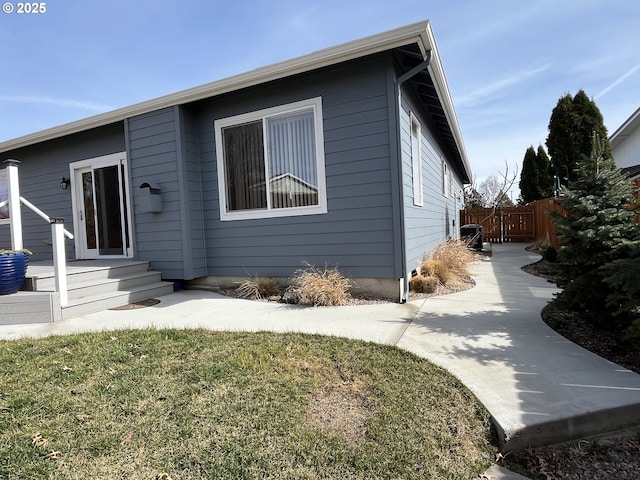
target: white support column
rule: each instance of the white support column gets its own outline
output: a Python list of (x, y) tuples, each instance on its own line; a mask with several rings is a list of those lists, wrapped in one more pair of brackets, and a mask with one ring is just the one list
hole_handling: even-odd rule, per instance
[(64, 241), (64, 230), (63, 219), (57, 218), (51, 218), (50, 222), (52, 230), (52, 241), (54, 261), (55, 289), (59, 294), (61, 307), (68, 305), (68, 295), (66, 269), (66, 257)]
[(20, 162), (16, 160), (10, 159), (5, 161), (6, 167), (8, 186), (9, 213), (10, 219), (10, 226), (11, 244), (13, 250), (23, 250), (23, 244), (21, 214), (20, 192), (19, 183), (18, 166)]

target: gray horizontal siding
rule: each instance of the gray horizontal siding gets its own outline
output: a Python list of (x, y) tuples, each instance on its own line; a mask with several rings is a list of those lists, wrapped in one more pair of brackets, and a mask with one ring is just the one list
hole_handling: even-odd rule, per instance
[[(61, 190), (59, 186), (62, 177), (69, 177), (69, 163), (124, 151), (125, 147), (123, 124), (120, 122), (66, 137), (3, 153), (1, 160), (12, 158), (20, 161), (19, 171), (21, 195), (50, 216), (64, 218), (66, 230), (73, 231), (73, 224), (71, 190)], [(52, 248), (44, 242), (51, 242), (51, 226), (23, 205), (22, 209), (24, 246), (36, 253), (34, 260), (48, 260), (52, 258)], [(9, 225), (0, 227), (0, 248), (10, 248)], [(75, 248), (73, 240), (66, 239), (65, 243), (67, 258), (75, 259)]]
[[(190, 279), (206, 275), (206, 270), (201, 193), (201, 178), (198, 137), (192, 116), (182, 108), (172, 107), (128, 119), (128, 142), (134, 198), (136, 240), (135, 251), (138, 258), (149, 261), (156, 270), (162, 271), (163, 278), (180, 279)], [(139, 186), (146, 182), (160, 188), (163, 202), (162, 212), (142, 212)]]
[[(453, 222), (457, 217), (457, 207), (455, 196), (443, 196), (442, 175), (442, 160), (447, 162), (453, 179), (454, 191), (461, 190), (461, 181), (457, 178), (444, 149), (441, 148), (431, 123), (426, 113), (417, 107), (417, 103), (412, 101), (410, 96), (405, 94), (402, 99), (401, 120), (402, 168), (403, 173), (402, 182), (404, 202), (405, 236), (405, 244), (408, 272), (413, 271), (436, 246), (448, 238), (456, 237), (457, 223), (453, 226)], [(421, 140), (423, 196), (423, 206), (414, 206), (410, 135), (410, 111), (418, 118), (421, 126)]]
[[(177, 143), (176, 130), (178, 126), (173, 108), (166, 108), (161, 110), (131, 118), (127, 121), (128, 131), (128, 156), (130, 168), (135, 226), (135, 255), (138, 259), (149, 261), (154, 269), (162, 272), (163, 278), (178, 279), (184, 277), (184, 264), (182, 238), (182, 225), (180, 207), (180, 186), (178, 180), (178, 162), (179, 148)], [(162, 212), (154, 213), (142, 211), (140, 184), (147, 183), (160, 188), (162, 197)]]
[(183, 199), (186, 224), (183, 239), (185, 243), (184, 255), (188, 260), (189, 270), (184, 277), (190, 279), (207, 275), (206, 255), (202, 203), (202, 188), (200, 158), (197, 130), (197, 125), (192, 115), (181, 108), (182, 128), (182, 154), (183, 188), (185, 188)]
[[(389, 152), (389, 127), (386, 70), (391, 64), (390, 56), (381, 55), (355, 63), (332, 68), (218, 98), (211, 102), (191, 106), (194, 118), (198, 118), (207, 262), (209, 275), (226, 276), (253, 274), (267, 276), (290, 276), (306, 262), (319, 266), (335, 265), (352, 277), (394, 278), (397, 271), (394, 244)], [(213, 123), (217, 119), (310, 98), (322, 96), (323, 110), (325, 161), (328, 207), (328, 214), (265, 219), (220, 222)]]

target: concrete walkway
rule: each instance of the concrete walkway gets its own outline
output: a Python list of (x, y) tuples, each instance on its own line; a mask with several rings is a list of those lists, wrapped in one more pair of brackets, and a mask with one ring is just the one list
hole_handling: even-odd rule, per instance
[(315, 308), (234, 299), (213, 293), (200, 291), (180, 291), (162, 298), (157, 306), (131, 310), (107, 311), (45, 325), (0, 326), (0, 338), (9, 339), (127, 328), (204, 328), (213, 330), (299, 332), (333, 335), (399, 346), (446, 368), (467, 385), (492, 414), (506, 450), (564, 441), (640, 425), (640, 376), (588, 352), (555, 333), (541, 321), (540, 312), (555, 291), (553, 285), (521, 271), (520, 266), (537, 261), (539, 256), (526, 252), (523, 245), (494, 245), (492, 257), (473, 266), (477, 286), (464, 292), (407, 303)]

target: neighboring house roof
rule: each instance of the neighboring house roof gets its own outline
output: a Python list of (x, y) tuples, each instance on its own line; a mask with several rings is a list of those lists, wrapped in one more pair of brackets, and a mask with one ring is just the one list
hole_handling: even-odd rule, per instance
[(610, 136), (610, 143), (612, 148), (614, 149), (627, 138), (628, 138), (635, 129), (640, 126), (640, 107)]
[(629, 177), (629, 178), (633, 180), (637, 178), (640, 178), (640, 165), (634, 165), (636, 166), (626, 167), (621, 169), (622, 173)]
[(638, 178), (640, 174), (638, 171), (638, 161), (640, 161), (638, 154), (640, 150), (640, 107), (630, 116), (621, 125), (610, 137), (610, 142), (612, 150), (612, 155), (617, 166), (627, 175), (632, 179)]
[(0, 153), (117, 122), (131, 117), (167, 107), (185, 104), (317, 69), (389, 50), (398, 49), (398, 60), (407, 70), (431, 56), (427, 74), (414, 76), (411, 81), (417, 94), (432, 116), (440, 134), (457, 164), (463, 181), (470, 181), (471, 171), (455, 111), (429, 20), (417, 23), (322, 50), (306, 55), (161, 97), (48, 129), (0, 143)]
[(270, 190), (272, 193), (287, 194), (318, 194), (318, 189), (314, 186), (294, 175), (290, 173), (286, 173), (270, 178)]

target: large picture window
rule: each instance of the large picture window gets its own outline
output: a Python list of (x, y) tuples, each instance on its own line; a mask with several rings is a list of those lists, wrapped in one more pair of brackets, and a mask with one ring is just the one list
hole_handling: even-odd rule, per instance
[(222, 220), (227, 220), (327, 213), (326, 200), (321, 98), (309, 100), (215, 121), (218, 174)]

